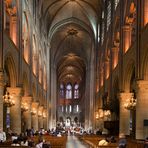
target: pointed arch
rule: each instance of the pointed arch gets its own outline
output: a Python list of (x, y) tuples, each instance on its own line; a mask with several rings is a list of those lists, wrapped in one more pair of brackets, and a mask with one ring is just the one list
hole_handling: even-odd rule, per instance
[(5, 61), (4, 64), (5, 62), (5, 67), (6, 73), (9, 78), (10, 82), (10, 86), (12, 87), (16, 87), (17, 81), (17, 77), (16, 68), (15, 70), (16, 65), (13, 58), (10, 54), (7, 54), (6, 59), (5, 57)]
[(29, 92), (28, 93), (29, 86), (28, 77), (26, 72), (24, 72), (23, 75), (23, 86), (24, 96), (28, 96)]
[(126, 92), (130, 92), (130, 84), (133, 72), (134, 69), (135, 71), (135, 64), (133, 63), (135, 63), (133, 59), (129, 59), (129, 61), (127, 63), (126, 67), (124, 71), (123, 82), (123, 88), (124, 86), (123, 90)]

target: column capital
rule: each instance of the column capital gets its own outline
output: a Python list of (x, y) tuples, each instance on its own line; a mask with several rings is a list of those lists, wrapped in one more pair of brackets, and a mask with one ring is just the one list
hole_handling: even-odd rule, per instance
[(13, 95), (20, 96), (22, 95), (22, 88), (18, 87), (7, 87), (7, 91), (11, 94)]
[(42, 112), (44, 108), (43, 106), (39, 106), (38, 110)]
[(131, 31), (132, 29), (133, 28), (129, 25), (125, 25), (121, 28), (123, 28), (123, 31)]
[(17, 16), (16, 15), (12, 15), (11, 17), (11, 21), (14, 23), (17, 22)]
[(39, 102), (32, 102), (32, 107), (37, 109), (39, 106)]
[(136, 84), (137, 90), (138, 91), (140, 91), (138, 90), (148, 92), (148, 81), (144, 80), (140, 80), (136, 82), (137, 86)]
[(119, 50), (119, 48), (114, 46), (114, 47), (111, 48), (111, 50), (114, 54), (114, 52), (118, 52)]
[(24, 96), (26, 97), (22, 97), (22, 101), (30, 104), (31, 103), (33, 99), (32, 96), (26, 96), (28, 97)]
[(132, 95), (133, 95), (133, 93), (127, 92), (122, 92), (124, 93), (119, 93), (118, 95), (120, 99), (124, 99)]

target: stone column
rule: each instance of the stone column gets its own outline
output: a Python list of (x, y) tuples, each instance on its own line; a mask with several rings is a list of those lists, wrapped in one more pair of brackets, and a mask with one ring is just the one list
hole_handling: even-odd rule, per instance
[(110, 64), (109, 59), (106, 59), (105, 64), (105, 79), (108, 79), (110, 72), (109, 74), (110, 70)]
[(3, 72), (0, 72), (0, 127), (3, 127), (3, 97), (4, 85), (4, 81)]
[(136, 139), (142, 139), (146, 138), (146, 137), (148, 134), (148, 126), (144, 126), (144, 121), (145, 119), (148, 120), (148, 109), (147, 111), (148, 105), (148, 81), (140, 80), (141, 81), (137, 81), (137, 97), (136, 95), (137, 99), (136, 112)]
[(17, 46), (17, 18), (14, 14), (14, 16), (11, 16), (11, 22), (10, 27), (11, 27), (10, 29), (11, 33), (10, 31), (10, 36), (16, 46)]
[(28, 110), (24, 112), (23, 113), (24, 118), (25, 122), (25, 129), (31, 129), (31, 107), (32, 97), (27, 96), (29, 97), (24, 97), (23, 96), (22, 101), (27, 103)]
[(113, 47), (112, 50), (112, 69), (113, 69), (117, 66), (118, 62), (118, 56), (119, 48), (117, 47)]
[(3, 69), (3, 39), (4, 25), (4, 1), (2, 0), (0, 0), (0, 71), (4, 70)]
[(56, 96), (57, 92), (56, 93), (57, 88), (56, 83), (57, 85), (56, 80), (56, 69), (53, 65), (51, 72), (51, 97), (50, 95), (51, 99), (51, 105), (52, 103), (51, 110), (51, 116), (49, 120), (50, 126), (50, 128), (56, 127), (56, 116), (57, 102), (56, 103), (57, 99), (56, 100), (57, 94)]
[(99, 87), (100, 89), (103, 84), (103, 72), (100, 67), (99, 76)]
[(43, 128), (47, 130), (48, 130), (47, 124), (48, 126), (47, 121), (47, 110), (45, 108), (43, 111)]
[(143, 4), (144, 8), (144, 27), (148, 22), (148, 0), (144, 0), (144, 6)]
[(125, 108), (125, 103), (127, 103), (132, 96), (132, 93), (121, 93), (119, 94), (120, 102), (120, 117), (119, 122), (120, 120), (119, 125), (119, 134), (130, 135), (130, 111), (126, 109)]
[(39, 103), (37, 102), (33, 102), (32, 105), (32, 127), (33, 127), (35, 131), (39, 129), (38, 126), (38, 109)]
[(123, 51), (125, 54), (131, 45), (131, 34), (132, 30), (130, 26), (131, 25), (125, 25), (123, 28)]
[(18, 87), (15, 88), (9, 87), (8, 86), (7, 90), (12, 97), (13, 95), (13, 99), (15, 103), (15, 105), (11, 107), (10, 112), (10, 127), (12, 131), (18, 134), (22, 133), (21, 132), (21, 95), (22, 89)]
[(38, 114), (39, 118), (38, 116), (39, 120), (39, 129), (42, 128), (43, 128), (43, 106), (40, 106), (38, 110)]

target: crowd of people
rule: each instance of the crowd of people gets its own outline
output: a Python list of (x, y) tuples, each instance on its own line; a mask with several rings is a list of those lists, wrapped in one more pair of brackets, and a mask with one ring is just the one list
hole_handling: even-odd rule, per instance
[[(45, 130), (41, 128), (39, 131), (35, 131), (33, 127), (30, 129), (26, 129), (26, 132), (19, 135), (18, 136), (15, 132), (14, 134), (9, 128), (5, 133), (0, 127), (0, 143), (4, 143), (7, 139), (7, 141), (11, 141), (11, 146), (27, 146), (39, 148), (49, 148), (51, 147), (50, 142), (45, 141), (43, 137), (43, 135), (50, 135), (54, 136), (61, 137), (64, 135), (72, 135), (77, 134), (81, 135), (88, 134), (92, 134), (93, 132), (91, 129), (85, 130), (82, 128), (76, 127), (78, 128), (70, 128), (64, 129), (60, 127), (52, 128), (51, 130), (45, 131)], [(118, 142), (118, 147), (121, 148), (126, 148), (127, 146), (127, 140), (124, 134), (120, 134), (119, 139), (117, 142), (116, 138), (113, 136), (109, 137), (109, 138), (105, 136), (104, 137), (103, 139), (99, 141), (98, 146), (104, 145), (108, 145), (110, 143), (116, 143)], [(144, 148), (148, 148), (148, 136), (145, 140), (144, 144)], [(38, 143), (36, 143), (33, 141), (33, 137), (36, 136), (38, 137)], [(100, 135), (104, 133), (99, 131), (101, 130), (97, 131), (96, 130), (96, 135)]]
[[(24, 133), (20, 133), (22, 134), (18, 135), (15, 133), (14, 133), (9, 129), (5, 132), (4, 132), (1, 127), (0, 130), (0, 143), (3, 144), (7, 143), (8, 144), (8, 143), (12, 146), (26, 146), (40, 148), (49, 148), (51, 147), (50, 143), (45, 141), (43, 137), (44, 134), (48, 134), (50, 133), (46, 133), (44, 129), (40, 129), (39, 131), (35, 131), (32, 126), (32, 128), (30, 129), (26, 129), (26, 132)], [(36, 136), (38, 137), (38, 141), (36, 144), (33, 139), (35, 135)], [(6, 141), (7, 139), (7, 142)]]

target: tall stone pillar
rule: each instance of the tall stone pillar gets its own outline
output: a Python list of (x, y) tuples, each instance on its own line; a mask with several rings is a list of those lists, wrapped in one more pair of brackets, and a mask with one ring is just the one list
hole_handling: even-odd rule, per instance
[(18, 87), (15, 88), (9, 87), (8, 86), (7, 90), (12, 97), (13, 95), (13, 99), (15, 103), (15, 105), (10, 108), (10, 127), (12, 131), (18, 134), (22, 133), (21, 132), (21, 95), (22, 89)]
[(148, 126), (144, 126), (144, 121), (145, 119), (148, 120), (148, 109), (147, 111), (148, 105), (148, 81), (140, 80), (141, 81), (137, 81), (137, 97), (136, 95), (137, 99), (136, 112), (136, 139), (142, 139), (146, 138), (146, 137), (148, 134)]
[(38, 126), (38, 109), (39, 103), (37, 102), (33, 102), (32, 105), (32, 112), (31, 110), (32, 114), (32, 127), (35, 128), (33, 129), (37, 131), (39, 129)]
[(0, 71), (4, 70), (3, 69), (3, 39), (4, 25), (4, 1), (2, 0), (0, 0)]
[(113, 69), (117, 66), (118, 62), (118, 58), (119, 48), (117, 47), (113, 47), (112, 50), (112, 69)]
[(132, 97), (132, 93), (120, 93), (119, 96), (120, 102), (119, 100), (120, 104), (120, 118), (119, 122), (120, 120), (119, 127), (119, 134), (130, 135), (130, 111), (126, 109), (125, 108), (125, 103), (128, 103), (129, 99)]
[(42, 128), (43, 128), (43, 106), (40, 106), (38, 110), (38, 114), (39, 118), (38, 116), (39, 120), (39, 129)]
[(105, 64), (105, 78), (106, 80), (109, 76), (110, 68), (110, 64), (109, 59), (106, 59)]
[(10, 32), (11, 30), (10, 35), (10, 36), (16, 46), (17, 46), (17, 19), (16, 15), (12, 16), (11, 15), (11, 20), (10, 24), (11, 22), (10, 27)]
[(47, 121), (47, 110), (45, 108), (43, 111), (43, 128), (47, 130), (48, 130), (47, 124), (48, 126)]
[(144, 27), (148, 22), (148, 0), (144, 0)]
[(123, 51), (125, 54), (131, 45), (131, 37), (132, 27), (131, 29), (130, 25), (125, 25), (123, 28)]
[(4, 85), (4, 81), (3, 72), (0, 72), (0, 127), (3, 127), (3, 97)]
[(57, 88), (56, 83), (57, 85), (56, 80), (56, 68), (54, 67), (52, 67), (51, 76), (51, 105), (52, 103), (51, 110), (51, 116), (49, 120), (50, 126), (50, 128), (56, 127), (56, 114), (57, 104), (56, 100), (58, 99), (56, 99), (57, 95), (56, 97), (57, 92), (55, 91), (57, 90), (56, 86)]
[(25, 129), (31, 129), (31, 105), (32, 97), (28, 97), (30, 96), (26, 97), (23, 97), (22, 100), (23, 102), (27, 103), (28, 110), (24, 112), (23, 113), (24, 118), (25, 122)]

